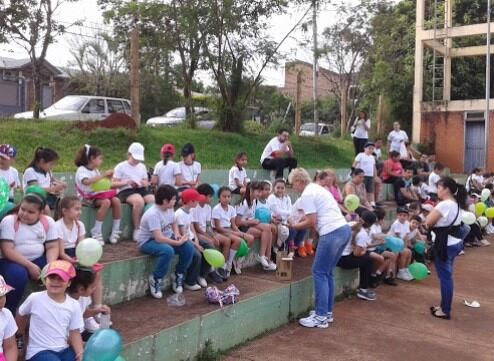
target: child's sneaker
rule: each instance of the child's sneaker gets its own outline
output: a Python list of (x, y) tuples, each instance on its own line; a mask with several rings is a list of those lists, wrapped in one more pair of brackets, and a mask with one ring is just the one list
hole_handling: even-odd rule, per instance
[(103, 235), (101, 234), (92, 234), (91, 237), (96, 240), (98, 241), (101, 246), (104, 246), (105, 244), (103, 237)]
[(184, 276), (181, 274), (172, 273), (171, 277), (172, 281), (172, 288), (175, 293), (183, 293)]
[(312, 256), (313, 256), (315, 252), (314, 251), (312, 244), (308, 243), (306, 243), (304, 247), (307, 255)]
[(396, 278), (397, 278), (404, 281), (411, 281), (415, 278), (408, 273), (406, 269), (400, 269), (397, 273)]
[[(333, 314), (332, 312), (328, 312), (327, 315), (327, 322), (329, 323), (333, 323), (334, 321)], [(316, 315), (316, 311), (315, 310), (311, 310), (309, 314), (310, 316), (314, 316)]]
[(307, 257), (307, 253), (304, 245), (300, 245), (302, 246), (298, 247), (297, 252), (298, 256), (303, 258)]
[(149, 287), (151, 295), (155, 298), (160, 299), (163, 297), (161, 289), (162, 288), (162, 284), (160, 279), (156, 279), (153, 274), (151, 274), (148, 279)]
[(221, 277), (222, 281), (224, 281), (228, 280), (229, 276), (229, 272), (225, 269), (224, 268), (220, 268), (216, 270), (215, 273), (217, 273), (218, 276)]
[(197, 281), (199, 285), (203, 288), (205, 288), (209, 285), (208, 284), (205, 278), (202, 277), (198, 277)]
[(300, 319), (299, 324), (304, 327), (313, 328), (328, 328), (329, 324), (328, 319), (329, 318), (325, 317), (318, 316), (314, 313), (313, 315), (309, 315), (308, 317)]
[(357, 293), (357, 297), (361, 299), (370, 301), (374, 301), (378, 298), (377, 297), (374, 291), (367, 289), (359, 289)]
[(256, 255), (256, 259), (261, 265), (261, 266), (265, 269), (269, 268), (269, 264), (268, 259), (264, 256)]
[(99, 324), (94, 318), (95, 317), (90, 317), (84, 320), (84, 329), (90, 333), (94, 333), (100, 329), (100, 325)]
[(388, 276), (384, 278), (383, 283), (391, 286), (396, 286), (398, 285), (395, 280), (394, 277), (390, 276)]
[(112, 231), (112, 232), (109, 238), (109, 242), (112, 244), (116, 244), (120, 239), (122, 232), (119, 230), (115, 231)]
[(193, 285), (190, 285), (186, 283), (184, 285), (185, 289), (192, 291), (196, 291), (201, 290), (201, 286), (198, 284), (197, 283)]
[(133, 240), (137, 242), (137, 241), (139, 237), (140, 232), (139, 229), (135, 229), (133, 232)]
[(275, 263), (270, 260), (268, 260), (268, 267), (264, 269), (268, 271), (276, 271), (277, 267)]
[(217, 270), (210, 272), (208, 275), (210, 279), (213, 283), (215, 283), (219, 284), (224, 282), (224, 280), (219, 271), (220, 270)]

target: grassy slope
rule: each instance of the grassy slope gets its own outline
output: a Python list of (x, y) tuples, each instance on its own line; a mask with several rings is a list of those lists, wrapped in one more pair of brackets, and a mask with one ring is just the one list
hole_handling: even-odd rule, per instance
[[(51, 147), (58, 151), (61, 158), (55, 171), (73, 171), (75, 167), (72, 161), (78, 149), (86, 143), (102, 148), (105, 156), (105, 161), (102, 168), (111, 167), (126, 157), (126, 149), (131, 142), (136, 141), (143, 143), (146, 148), (146, 164), (151, 167), (159, 160), (159, 150), (162, 144), (171, 143), (175, 145), (179, 154), (181, 146), (187, 142), (193, 143), (196, 149), (197, 157), (205, 169), (227, 169), (231, 167), (234, 155), (240, 151), (246, 151), (249, 156), (249, 168), (259, 168), (259, 157), (265, 145), (272, 135), (242, 135), (202, 130), (141, 128), (136, 134), (120, 129), (113, 130), (99, 129), (90, 133), (86, 133), (71, 127), (69, 123), (40, 121), (41, 122), (26, 121), (0, 120), (1, 143), (13, 144), (18, 149), (18, 156), (16, 162), (16, 166), (21, 172), (30, 160), (36, 147), (40, 146)], [(336, 168), (348, 168), (352, 161), (353, 150), (350, 141), (329, 138), (319, 140), (293, 137), (292, 141), (300, 165), (309, 168), (320, 168), (330, 166)]]

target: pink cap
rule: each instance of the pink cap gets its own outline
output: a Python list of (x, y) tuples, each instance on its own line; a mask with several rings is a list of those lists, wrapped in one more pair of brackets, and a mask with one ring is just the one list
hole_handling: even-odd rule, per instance
[(58, 260), (51, 262), (48, 266), (47, 273), (46, 271), (45, 278), (49, 276), (50, 275), (57, 275), (61, 278), (66, 282), (75, 277), (76, 276), (76, 272), (72, 264), (66, 261), (62, 260)]

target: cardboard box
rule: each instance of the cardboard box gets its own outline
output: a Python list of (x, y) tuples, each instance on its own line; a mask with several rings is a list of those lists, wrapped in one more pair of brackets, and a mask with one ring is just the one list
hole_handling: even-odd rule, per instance
[(277, 266), (276, 275), (276, 279), (279, 281), (291, 281), (292, 277), (293, 257), (288, 257), (288, 251), (279, 251), (277, 253), (276, 262)]

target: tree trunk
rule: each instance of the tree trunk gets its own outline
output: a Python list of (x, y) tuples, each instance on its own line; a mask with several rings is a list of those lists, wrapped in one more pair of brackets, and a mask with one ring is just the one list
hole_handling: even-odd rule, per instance
[(340, 109), (341, 133), (341, 137), (345, 136), (347, 132), (347, 121), (348, 115), (347, 111), (348, 101), (348, 83), (346, 79), (342, 79), (340, 82), (341, 99), (340, 104)]
[(196, 127), (195, 120), (195, 115), (193, 110), (192, 89), (192, 79), (187, 76), (189, 75), (184, 73), (183, 75), (184, 79), (184, 85), (183, 94), (185, 99), (186, 121), (190, 128), (194, 129)]
[[(241, 92), (243, 68), (243, 57), (240, 57), (232, 66), (232, 72), (229, 85), (226, 92), (222, 92), (222, 99), (220, 119), (221, 129), (227, 132), (242, 132), (242, 115), (245, 104), (241, 102), (239, 103)], [(224, 96), (223, 93), (227, 93)]]
[(32, 63), (32, 69), (33, 75), (32, 73), (33, 85), (33, 119), (39, 119), (39, 115), (41, 110), (42, 102), (41, 80), (40, 75), (40, 65), (36, 59)]

